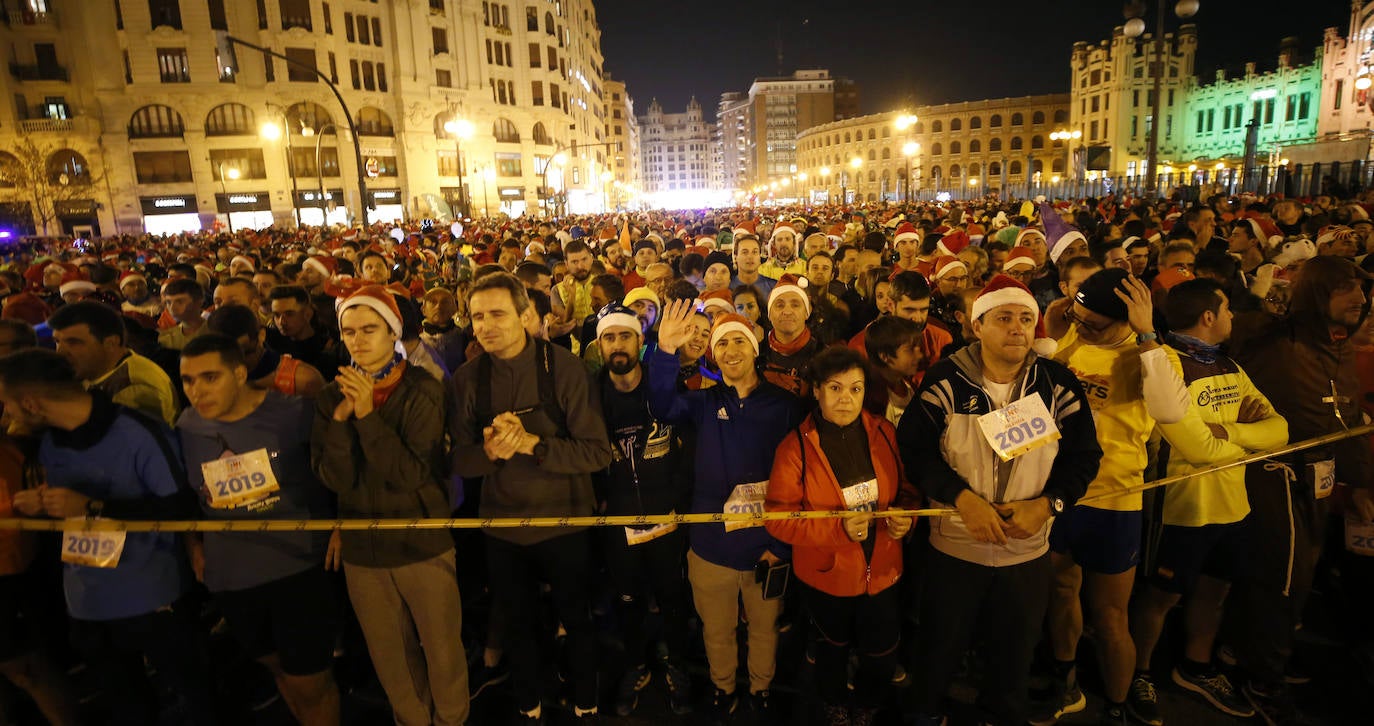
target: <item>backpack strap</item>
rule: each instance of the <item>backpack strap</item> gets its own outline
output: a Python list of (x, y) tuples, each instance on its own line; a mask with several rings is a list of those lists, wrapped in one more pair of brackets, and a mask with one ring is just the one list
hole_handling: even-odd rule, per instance
[(558, 402), (555, 387), (553, 345), (543, 339), (535, 338), (536, 371), (538, 381), (537, 386), (541, 406), (557, 428), (557, 435), (564, 438), (568, 435), (566, 413)]
[(475, 397), (475, 410), (478, 431), (490, 426), (495, 417), (492, 400), (492, 388), (491, 384), (492, 372), (492, 365), (489, 353), (482, 352), (478, 357), (477, 387)]

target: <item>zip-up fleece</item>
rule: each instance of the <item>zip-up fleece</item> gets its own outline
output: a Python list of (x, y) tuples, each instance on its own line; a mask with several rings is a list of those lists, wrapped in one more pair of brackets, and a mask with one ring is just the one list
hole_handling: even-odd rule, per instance
[[(765, 524), (771, 535), (793, 546), (793, 568), (799, 580), (836, 598), (878, 593), (895, 583), (903, 573), (902, 542), (887, 535), (884, 519), (875, 519), (870, 531), (874, 547), (871, 558), (866, 558), (863, 545), (848, 538), (840, 518), (771, 520)], [(840, 483), (823, 451), (813, 413), (800, 425), (800, 438), (793, 432), (784, 437), (775, 454), (765, 506), (765, 511), (841, 511), (846, 508)], [(878, 486), (876, 510), (916, 507), (921, 497), (904, 475), (895, 443), (895, 429), (886, 420), (865, 411), (860, 414), (869, 444), (869, 454)]]
[[(1082, 496), (1096, 474), (1103, 454), (1081, 384), (1065, 366), (1031, 352), (1013, 388), (1013, 402), (1033, 393), (1041, 397), (1062, 437), (1003, 463), (982, 433), (977, 418), (996, 409), (982, 379), (981, 343), (975, 342), (935, 365), (927, 373), (914, 403), (906, 409), (896, 433), (904, 464), (915, 486), (929, 497), (933, 506), (953, 506), (958, 495), (967, 488), (992, 503), (1031, 500), (1046, 495), (1062, 499), (1069, 506)], [(933, 547), (950, 556), (980, 565), (1000, 567), (1021, 564), (1046, 553), (1052, 518), (1032, 538), (1010, 539), (1006, 545), (976, 542), (958, 517), (932, 518), (930, 539)], [(999, 477), (1002, 467), (1011, 467), (1008, 476)]]

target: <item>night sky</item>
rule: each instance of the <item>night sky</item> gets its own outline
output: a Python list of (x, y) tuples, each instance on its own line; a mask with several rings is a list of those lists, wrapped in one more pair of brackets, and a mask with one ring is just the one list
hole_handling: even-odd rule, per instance
[[(626, 83), (640, 115), (655, 96), (668, 112), (680, 112), (693, 94), (711, 119), (722, 91), (747, 91), (753, 78), (779, 75), (778, 38), (782, 37), (782, 76), (800, 68), (828, 68), (832, 75), (850, 77), (860, 84), (861, 114), (908, 106), (1069, 91), (1069, 58), (1074, 41), (1096, 42), (1109, 37), (1113, 27), (1123, 23), (1122, 0), (1050, 0), (1037, 3), (1007, 0), (889, 0), (880, 4), (855, 0), (699, 0), (693, 1), (596, 0), (607, 72)], [(1197, 68), (1201, 79), (1214, 79), (1215, 68), (1226, 67), (1229, 75), (1240, 75), (1247, 60), (1256, 62), (1260, 71), (1274, 67), (1281, 37), (1297, 34), (1302, 59), (1309, 60), (1328, 25), (1347, 33), (1350, 7), (1348, 0), (1309, 0), (1279, 15), (1252, 0), (1201, 0), (1201, 10), (1192, 20), (1199, 28)], [(1178, 24), (1169, 0), (1165, 27), (1171, 32)], [(1149, 28), (1154, 26), (1154, 3), (1149, 2)]]

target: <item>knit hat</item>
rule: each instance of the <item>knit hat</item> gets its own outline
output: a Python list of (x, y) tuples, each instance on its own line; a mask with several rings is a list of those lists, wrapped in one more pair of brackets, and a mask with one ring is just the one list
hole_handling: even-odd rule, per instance
[(640, 335), (643, 331), (642, 325), (633, 310), (620, 303), (610, 302), (597, 313), (596, 336), (600, 337), (607, 329), (614, 327), (627, 327)]
[(710, 345), (712, 352), (720, 338), (729, 333), (736, 332), (743, 333), (752, 345), (757, 357), (759, 350), (759, 342), (754, 333), (752, 324), (746, 319), (737, 313), (733, 312), (716, 317), (711, 328)]
[(119, 278), (119, 287), (122, 289), (127, 282), (136, 281), (142, 281), (146, 284), (148, 279), (140, 272), (130, 270), (122, 273)]
[(1065, 250), (1076, 240), (1082, 240), (1086, 245), (1086, 238), (1080, 230), (1064, 221), (1062, 217), (1051, 207), (1047, 204), (1040, 204), (1042, 222), (1045, 227), (1050, 259), (1056, 263)]
[(1037, 302), (1027, 287), (1016, 279), (1006, 275), (999, 274), (993, 277), (974, 300), (971, 306), (970, 315), (974, 321), (993, 308), (1008, 304), (1023, 305), (1031, 310), (1039, 321), (1039, 310)]
[(649, 249), (657, 253), (658, 249), (657, 245), (651, 240), (646, 238), (635, 243), (632, 248), (632, 252), (636, 254), (642, 249)]
[(402, 335), (402, 320), (399, 307), (391, 293), (379, 285), (367, 285), (360, 288), (337, 304), (337, 316), (341, 320), (343, 313), (354, 307), (368, 307), (378, 314), (388, 325), (391, 330), (399, 339)]
[(1129, 274), (1126, 270), (1119, 268), (1109, 268), (1098, 271), (1086, 279), (1080, 286), (1074, 301), (1082, 305), (1089, 310), (1117, 321), (1127, 320), (1129, 316), (1127, 304), (1117, 296), (1116, 292)]
[(646, 300), (653, 303), (656, 309), (661, 309), (662, 305), (658, 296), (653, 290), (646, 286), (641, 286), (633, 289), (626, 293), (622, 303), (626, 308), (630, 307), (632, 303), (643, 300)]
[(702, 294), (700, 298), (703, 305), (703, 312), (710, 314), (711, 308), (717, 308), (727, 313), (733, 313), (736, 309), (730, 291), (725, 289), (721, 289)]
[(894, 243), (899, 243), (908, 240), (920, 241), (920, 234), (917, 228), (910, 223), (902, 223), (897, 227), (894, 239)]
[(730, 254), (719, 251), (713, 251), (705, 256), (705, 261), (703, 267), (703, 273), (715, 264), (723, 264), (733, 275), (733, 260)]
[(1023, 246), (1017, 246), (1010, 250), (1002, 265), (1002, 269), (1005, 271), (1015, 266), (1023, 266), (1035, 267), (1035, 261), (1030, 248)]
[(808, 281), (795, 275), (789, 273), (782, 276), (770, 294), (768, 301), (769, 308), (784, 295), (792, 294), (800, 297), (803, 301), (808, 318), (811, 312), (811, 303), (805, 291)]
[(968, 273), (967, 265), (957, 257), (949, 255), (943, 255), (936, 259), (933, 277), (935, 281), (947, 275), (962, 271)]
[(303, 262), (303, 267), (309, 267), (317, 272), (326, 278), (332, 277), (337, 272), (337, 259), (331, 256), (321, 255), (316, 255), (308, 258)]
[(1009, 247), (1015, 246), (1018, 237), (1021, 231), (1020, 227), (1012, 225), (1003, 228), (997, 231), (993, 236), (994, 240), (1005, 244)]
[(945, 255), (956, 255), (966, 247), (968, 246), (970, 241), (968, 236), (963, 230), (954, 230), (943, 235), (937, 244), (937, 248)]

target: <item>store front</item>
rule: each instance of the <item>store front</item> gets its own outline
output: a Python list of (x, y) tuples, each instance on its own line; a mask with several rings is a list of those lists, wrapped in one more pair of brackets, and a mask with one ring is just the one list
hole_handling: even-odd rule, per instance
[[(300, 215), (300, 224), (308, 226), (337, 225), (348, 226), (349, 217), (342, 189), (326, 189), (322, 201), (319, 190), (299, 191), (296, 195), (296, 207)], [(320, 209), (323, 201), (324, 210)]]
[(260, 229), (273, 226), (274, 220), (271, 212), (270, 193), (265, 192), (245, 192), (216, 195), (217, 211), (220, 219), (226, 221), (229, 230)]
[(370, 189), (368, 193), (371, 201), (371, 206), (376, 208), (368, 210), (368, 224), (399, 222), (404, 219), (404, 208), (400, 189)]
[(500, 202), (500, 212), (512, 217), (522, 216), (526, 211), (525, 192), (524, 187), (498, 187), (498, 195)]
[(144, 221), (143, 225), (147, 234), (166, 235), (177, 234), (185, 232), (198, 232), (202, 230), (201, 218), (197, 210), (197, 204), (194, 195), (140, 197), (140, 203)]
[(63, 200), (54, 202), (54, 212), (61, 225), (64, 234), (80, 237), (92, 238), (101, 236), (100, 228), (98, 219), (96, 201), (89, 199)]

